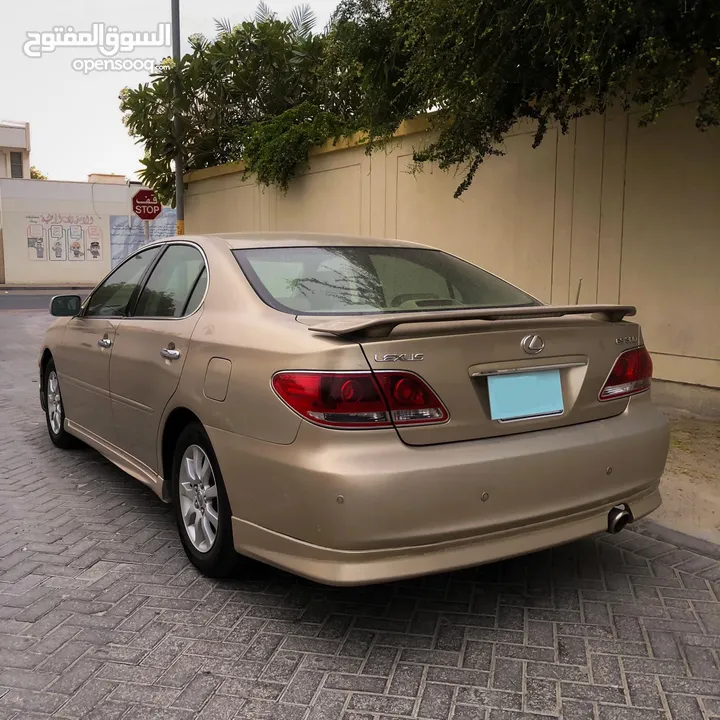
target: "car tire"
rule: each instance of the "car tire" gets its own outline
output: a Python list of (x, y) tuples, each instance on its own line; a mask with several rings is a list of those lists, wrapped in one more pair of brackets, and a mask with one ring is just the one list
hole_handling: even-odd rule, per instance
[(173, 510), (183, 548), (193, 565), (204, 575), (216, 578), (230, 577), (235, 573), (240, 563), (240, 556), (235, 552), (233, 543), (230, 506), (219, 466), (207, 433), (200, 424), (194, 423), (187, 426), (179, 436), (174, 453), (172, 475), (172, 496)]
[(58, 375), (54, 362), (51, 358), (45, 368), (43, 391), (46, 421), (49, 435), (51, 440), (56, 447), (63, 449), (73, 448), (79, 446), (79, 441), (67, 432), (64, 427), (65, 415)]

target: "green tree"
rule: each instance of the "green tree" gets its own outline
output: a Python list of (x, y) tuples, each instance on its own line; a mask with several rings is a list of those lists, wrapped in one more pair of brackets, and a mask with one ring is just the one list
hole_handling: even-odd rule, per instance
[[(501, 154), (503, 138), (519, 120), (533, 120), (537, 129), (533, 145), (539, 145), (550, 123), (557, 122), (565, 132), (573, 118), (604, 112), (611, 103), (641, 107), (640, 125), (650, 123), (671, 103), (684, 98), (695, 76), (705, 78), (697, 110), (697, 126), (701, 129), (720, 123), (720, 3), (713, 0), (466, 0), (390, 0), (384, 5), (393, 33), (393, 46), (402, 48), (402, 66), (390, 92), (385, 78), (370, 71), (387, 55), (387, 47), (374, 49), (369, 42), (359, 43), (354, 55), (372, 85), (367, 94), (387, 93), (390, 98), (404, 91), (411, 104), (397, 109), (396, 123), (411, 111), (430, 111), (431, 126), (440, 134), (414, 153), (415, 163), (436, 162), (442, 169), (465, 167), (465, 177), (456, 192), (456, 198), (469, 186), (480, 164), (488, 155)], [(359, 0), (343, 0), (338, 13), (348, 23), (362, 29), (376, 21)], [(371, 136), (387, 133), (387, 122), (368, 124)]]
[[(292, 145), (321, 144), (334, 128), (329, 114), (321, 101), (324, 91), (323, 63), (325, 37), (312, 32), (315, 20), (308, 6), (296, 7), (288, 21), (281, 21), (261, 3), (254, 19), (232, 26), (226, 21), (216, 21), (218, 35), (212, 42), (199, 34), (190, 38), (191, 51), (182, 58), (178, 67), (169, 59), (163, 63), (153, 81), (122, 92), (120, 98), (125, 123), (130, 133), (143, 143), (145, 151), (140, 178), (166, 202), (174, 198), (173, 163), (178, 147), (182, 148), (185, 169), (198, 169), (244, 158), (249, 168), (260, 169), (252, 154), (265, 155), (264, 142), (256, 142), (256, 135), (277, 140), (278, 119), (291, 112), (280, 125), (294, 135), (294, 142), (280, 142), (276, 147), (276, 156)], [(173, 133), (173, 117), (176, 110), (181, 116), (181, 128), (179, 138)], [(304, 147), (300, 157), (292, 156), (289, 164), (294, 168), (309, 148)], [(274, 157), (275, 164), (287, 168), (289, 160)], [(181, 96), (176, 100), (173, 90), (176, 82), (180, 82)], [(288, 179), (292, 171), (282, 170), (280, 177)], [(313, 127), (316, 117), (321, 134)]]
[(31, 166), (30, 171), (30, 178), (40, 180), (48, 180), (47, 176), (44, 174), (34, 166)]
[[(389, 139), (402, 121), (425, 113), (435, 134), (427, 135), (413, 153), (417, 168), (430, 161), (447, 170), (461, 168), (465, 172), (455, 196), (468, 189), (479, 166), (488, 155), (502, 154), (503, 138), (518, 121), (528, 120), (535, 124), (534, 146), (539, 145), (553, 122), (566, 132), (572, 119), (604, 111), (612, 104), (640, 108), (639, 124), (651, 123), (670, 104), (686, 97), (696, 77), (700, 83), (696, 125), (701, 130), (720, 123), (720, 2), (714, 0), (415, 0), (342, 0), (327, 29), (315, 35), (314, 18), (308, 6), (297, 7), (288, 21), (282, 21), (262, 2), (253, 19), (233, 27), (225, 21), (218, 22), (218, 35), (212, 42), (201, 36), (191, 38), (192, 51), (176, 67), (168, 59), (152, 82), (121, 93), (121, 106), (128, 129), (146, 148), (141, 177), (165, 202), (173, 198), (172, 159), (181, 146), (187, 169), (196, 169), (242, 159), (261, 182), (286, 188), (292, 177), (306, 166), (309, 150), (329, 139), (361, 130), (367, 134), (369, 152)], [(177, 110), (182, 120), (180, 136), (173, 135), (172, 117)], [(178, 101), (172, 95), (176, 81), (183, 90)]]
[(422, 99), (404, 79), (410, 59), (392, 4), (389, 0), (344, 0), (333, 15), (330, 25), (323, 73), (334, 80), (332, 91), (338, 98), (342, 98), (341, 113), (350, 130), (363, 130), (368, 132), (371, 143), (389, 138), (402, 120), (413, 117), (424, 108)]

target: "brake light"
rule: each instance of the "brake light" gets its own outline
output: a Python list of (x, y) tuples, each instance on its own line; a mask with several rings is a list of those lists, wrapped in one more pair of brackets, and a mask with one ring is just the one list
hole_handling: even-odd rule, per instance
[(630, 396), (644, 391), (650, 388), (653, 368), (651, 356), (645, 347), (640, 347), (623, 352), (617, 359), (604, 386), (601, 391), (599, 397), (601, 401)]
[(272, 380), (273, 389), (288, 406), (303, 417), (320, 425), (339, 428), (378, 428), (402, 425), (444, 422), (449, 416), (439, 399), (421, 378), (411, 373), (399, 372), (369, 372), (347, 373), (299, 372), (287, 371), (275, 374)]
[(411, 373), (391, 372), (376, 372), (375, 375), (382, 389), (384, 397), (389, 407), (392, 420), (395, 425), (402, 425), (443, 422), (448, 419), (448, 414), (444, 406), (438, 397), (420, 377)]

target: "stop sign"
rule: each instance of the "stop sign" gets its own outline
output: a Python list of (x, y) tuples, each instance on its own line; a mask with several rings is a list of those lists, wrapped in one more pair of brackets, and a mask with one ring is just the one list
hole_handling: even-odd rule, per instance
[(153, 220), (162, 212), (162, 206), (152, 190), (139, 190), (134, 196), (132, 200), (132, 210), (141, 220)]

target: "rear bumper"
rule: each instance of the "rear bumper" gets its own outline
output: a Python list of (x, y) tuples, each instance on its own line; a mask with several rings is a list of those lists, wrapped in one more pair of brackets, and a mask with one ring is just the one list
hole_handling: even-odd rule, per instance
[[(313, 545), (271, 531), (233, 517), (233, 533), (236, 550), (246, 555), (319, 582), (331, 585), (363, 585), (452, 570), (479, 565), (555, 546), (607, 530), (609, 512), (614, 503), (607, 503), (600, 507), (554, 520), (464, 539), (428, 545), (370, 551), (344, 551)], [(657, 484), (643, 492), (625, 499), (636, 520), (648, 514), (661, 505), (661, 499)]]
[(607, 513), (614, 504), (626, 502), (637, 519), (660, 505), (658, 488), (668, 451), (667, 419), (652, 406), (648, 393), (632, 399), (622, 415), (592, 423), (491, 439), (421, 447), (404, 446), (393, 430), (359, 432), (327, 430), (303, 423), (295, 443), (288, 445), (269, 444), (208, 427), (225, 482), (233, 515), (234, 542), (238, 551), (320, 581), (341, 584), (369, 583), (477, 564), (546, 547), (607, 529)]

